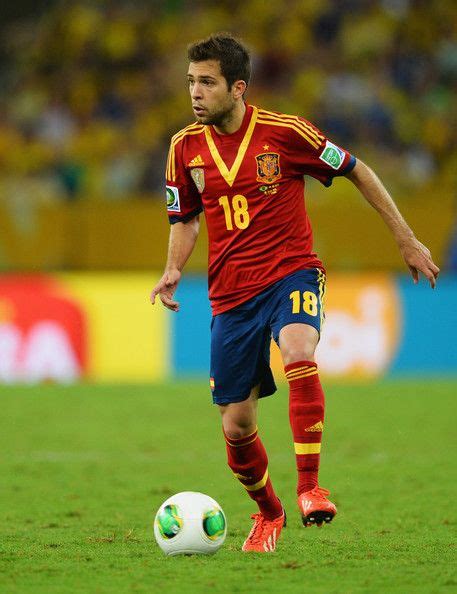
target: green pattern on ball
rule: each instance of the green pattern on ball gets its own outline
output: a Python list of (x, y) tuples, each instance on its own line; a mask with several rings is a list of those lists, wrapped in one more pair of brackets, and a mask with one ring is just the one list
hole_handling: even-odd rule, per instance
[(164, 507), (158, 514), (156, 522), (161, 535), (165, 539), (170, 539), (176, 536), (181, 529), (183, 524), (183, 522), (179, 515), (178, 507), (173, 504)]
[(226, 524), (224, 515), (221, 510), (216, 508), (205, 513), (203, 519), (203, 528), (206, 535), (212, 540), (216, 540), (221, 537), (224, 533)]

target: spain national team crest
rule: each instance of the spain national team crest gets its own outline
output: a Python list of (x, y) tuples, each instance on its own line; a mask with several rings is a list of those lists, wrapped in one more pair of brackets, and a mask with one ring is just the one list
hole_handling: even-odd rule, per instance
[(269, 152), (267, 153), (263, 153), (256, 156), (257, 168), (257, 181), (262, 183), (271, 184), (281, 178), (280, 166), (279, 162), (280, 154)]
[(200, 168), (192, 168), (190, 172), (190, 173), (195, 184), (199, 192), (202, 193), (205, 187), (204, 169)]

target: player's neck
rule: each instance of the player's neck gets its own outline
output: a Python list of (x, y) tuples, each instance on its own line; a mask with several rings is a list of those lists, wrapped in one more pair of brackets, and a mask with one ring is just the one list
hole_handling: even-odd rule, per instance
[(223, 135), (232, 134), (238, 131), (242, 124), (243, 120), (246, 111), (246, 107), (245, 102), (241, 101), (236, 104), (234, 108), (223, 122), (219, 125), (214, 125), (214, 129), (215, 129), (217, 133)]

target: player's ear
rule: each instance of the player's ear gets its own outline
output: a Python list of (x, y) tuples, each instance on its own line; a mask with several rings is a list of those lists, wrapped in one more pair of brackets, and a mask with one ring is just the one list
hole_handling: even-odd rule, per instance
[(246, 82), (242, 80), (239, 80), (234, 82), (232, 86), (232, 91), (234, 99), (241, 99), (246, 90), (247, 86)]

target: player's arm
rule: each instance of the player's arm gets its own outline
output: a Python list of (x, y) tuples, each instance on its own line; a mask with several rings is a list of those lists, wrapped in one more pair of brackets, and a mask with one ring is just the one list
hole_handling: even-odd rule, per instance
[(186, 134), (186, 129), (178, 133), (172, 138), (166, 166), (166, 194), (168, 218), (171, 225), (170, 230), (167, 261), (164, 273), (158, 284), (153, 289), (150, 296), (151, 304), (155, 303), (156, 296), (159, 295), (164, 306), (173, 311), (179, 311), (179, 303), (173, 299), (174, 294), (180, 281), (182, 271), (195, 246), (199, 231), (199, 215), (203, 209), (200, 195), (185, 165), (190, 160), (184, 149)]
[(194, 248), (199, 232), (199, 214), (186, 222), (177, 222), (171, 226), (170, 231), (167, 262), (164, 273), (158, 284), (152, 290), (150, 299), (153, 305), (158, 294), (164, 306), (175, 312), (179, 311), (179, 303), (173, 299), (173, 297), (181, 277), (181, 273)]
[(346, 176), (355, 185), (365, 198), (379, 213), (391, 231), (398, 245), (400, 251), (410, 271), (415, 283), (417, 284), (420, 272), (429, 280), (431, 287), (435, 288), (436, 280), (440, 270), (433, 261), (429, 249), (419, 242), (399, 211), (391, 196), (374, 172), (362, 161), (357, 160), (356, 165)]

